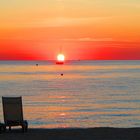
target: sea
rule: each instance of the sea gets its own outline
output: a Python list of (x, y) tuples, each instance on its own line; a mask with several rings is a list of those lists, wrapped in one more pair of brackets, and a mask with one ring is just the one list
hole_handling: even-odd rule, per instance
[(76, 128), (111, 127), (120, 127), (124, 128), (135, 127), (140, 127), (140, 61), (82, 61), (70, 61), (66, 62), (62, 65), (58, 65), (51, 61), (0, 61), (0, 121), (3, 122), (3, 114), (2, 101), (1, 97), (4, 96), (9, 97), (22, 96), (23, 104), (23, 109), (24, 119), (28, 121), (30, 128)]

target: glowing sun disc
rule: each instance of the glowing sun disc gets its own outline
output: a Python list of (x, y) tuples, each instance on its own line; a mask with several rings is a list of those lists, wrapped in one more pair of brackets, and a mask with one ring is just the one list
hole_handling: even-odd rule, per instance
[(57, 60), (60, 61), (64, 61), (65, 60), (65, 56), (62, 54), (58, 54), (57, 56)]

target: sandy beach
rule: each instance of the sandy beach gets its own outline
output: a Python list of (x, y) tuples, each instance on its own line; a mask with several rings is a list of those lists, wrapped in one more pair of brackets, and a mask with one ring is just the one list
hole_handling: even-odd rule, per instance
[(27, 133), (22, 133), (20, 129), (13, 129), (10, 133), (7, 129), (7, 132), (3, 133), (0, 134), (0, 139), (3, 140), (41, 140), (79, 140), (139, 140), (140, 138), (140, 128), (89, 128), (85, 129), (79, 128), (69, 128), (67, 129), (29, 129)]

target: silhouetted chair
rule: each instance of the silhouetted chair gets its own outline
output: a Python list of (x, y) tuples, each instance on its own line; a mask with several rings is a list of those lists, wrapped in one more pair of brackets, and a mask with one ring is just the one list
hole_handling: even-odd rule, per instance
[(22, 97), (2, 97), (3, 108), (4, 120), (6, 128), (8, 125), (10, 131), (11, 129), (11, 127), (14, 126), (22, 126), (22, 128), (23, 132), (27, 131), (28, 127), (28, 123), (27, 121), (23, 119), (23, 115), (22, 102)]

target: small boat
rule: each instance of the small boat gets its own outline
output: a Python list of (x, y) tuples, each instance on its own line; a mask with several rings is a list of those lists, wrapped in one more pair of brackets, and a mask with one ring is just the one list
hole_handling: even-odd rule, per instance
[(64, 64), (64, 61), (56, 61), (56, 64)]

